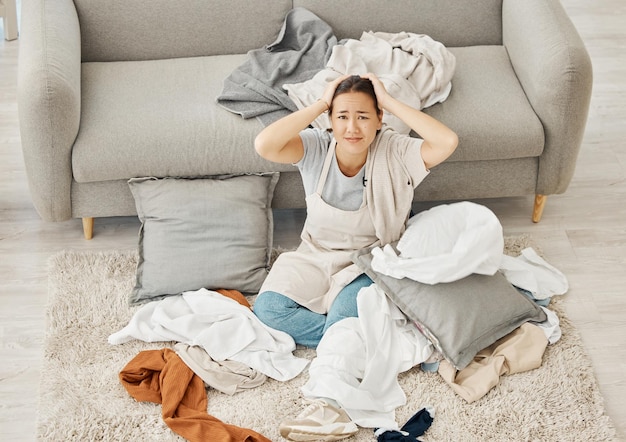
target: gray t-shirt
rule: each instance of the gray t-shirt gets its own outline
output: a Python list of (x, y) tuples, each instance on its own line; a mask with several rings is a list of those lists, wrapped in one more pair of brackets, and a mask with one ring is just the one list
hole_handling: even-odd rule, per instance
[[(365, 165), (354, 177), (347, 177), (340, 170), (335, 156), (333, 156), (326, 182), (322, 191), (322, 199), (328, 204), (336, 208), (347, 211), (356, 211), (361, 207), (364, 201), (364, 191)], [(332, 137), (330, 132), (318, 129), (305, 129), (300, 134), (304, 147), (304, 157), (294, 165), (299, 168), (303, 181), (306, 196), (315, 193)]]

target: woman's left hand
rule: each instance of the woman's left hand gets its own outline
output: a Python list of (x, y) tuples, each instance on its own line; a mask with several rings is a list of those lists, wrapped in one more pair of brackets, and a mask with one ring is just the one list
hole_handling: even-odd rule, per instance
[(379, 106), (382, 110), (386, 109), (386, 105), (387, 99), (390, 96), (381, 80), (373, 73), (368, 73), (360, 76), (362, 78), (369, 79), (372, 83), (376, 96)]
[(442, 123), (418, 109), (416, 109), (392, 97), (387, 91), (383, 84), (377, 76), (371, 73), (360, 76), (368, 79), (372, 82), (378, 103), (380, 108), (392, 114), (397, 116), (424, 140), (421, 147), (421, 153), (425, 166), (429, 169), (437, 165), (449, 157), (454, 151), (458, 144), (458, 137), (456, 133)]
[(327, 84), (326, 88), (321, 98), (325, 103), (327, 107), (327, 110), (329, 110), (331, 106), (334, 96), (336, 90), (339, 84), (344, 80), (350, 77), (348, 73), (337, 78), (331, 82)]

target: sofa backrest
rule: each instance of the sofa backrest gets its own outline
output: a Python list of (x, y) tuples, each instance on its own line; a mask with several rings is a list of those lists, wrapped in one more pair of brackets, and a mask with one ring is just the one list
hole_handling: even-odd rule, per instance
[(480, 45), (502, 45), (502, 0), (317, 0), (294, 0), (294, 7), (300, 6), (309, 9), (330, 25), (338, 38), (360, 38), (363, 31), (408, 32), (427, 35), (449, 47), (456, 47)]
[(112, 61), (143, 60), (243, 53), (272, 42), (277, 36), (287, 12), (293, 5), (292, 0), (122, 0), (74, 0), (78, 15), (81, 29), (82, 61)]
[(363, 31), (408, 32), (426, 34), (450, 47), (502, 44), (502, 0), (230, 0), (110, 0), (106, 1), (88, 0), (74, 0), (81, 27), (82, 61), (124, 61), (243, 53), (273, 42), (277, 36), (288, 10), (294, 7), (303, 7), (313, 12), (330, 25), (338, 38), (360, 38)]

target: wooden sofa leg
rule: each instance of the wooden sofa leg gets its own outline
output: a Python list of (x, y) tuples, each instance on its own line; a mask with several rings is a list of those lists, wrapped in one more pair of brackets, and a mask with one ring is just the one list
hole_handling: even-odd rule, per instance
[(533, 212), (532, 217), (532, 221), (537, 224), (541, 219), (543, 212), (547, 199), (546, 195), (537, 194), (535, 196)]
[(90, 240), (93, 238), (93, 232), (95, 219), (92, 217), (84, 217), (82, 219), (84, 235), (85, 239)]

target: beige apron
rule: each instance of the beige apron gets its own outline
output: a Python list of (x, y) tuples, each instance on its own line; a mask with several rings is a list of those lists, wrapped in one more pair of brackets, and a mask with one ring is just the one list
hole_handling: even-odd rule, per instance
[(346, 211), (330, 206), (321, 197), (335, 151), (335, 140), (333, 140), (326, 157), (316, 191), (307, 197), (307, 218), (301, 236), (302, 242), (296, 251), (282, 253), (275, 262), (260, 291), (273, 291), (288, 297), (303, 306), (315, 312), (325, 314), (341, 289), (363, 272), (349, 258), (354, 251), (379, 243), (365, 200), (357, 211)]

